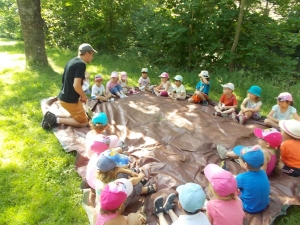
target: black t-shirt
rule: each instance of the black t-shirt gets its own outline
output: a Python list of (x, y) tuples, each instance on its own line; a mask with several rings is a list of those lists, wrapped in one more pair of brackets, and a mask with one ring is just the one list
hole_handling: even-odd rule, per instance
[(66, 64), (62, 78), (62, 86), (58, 96), (58, 99), (65, 102), (70, 103), (77, 103), (79, 100), (80, 95), (76, 92), (73, 86), (74, 80), (76, 78), (82, 78), (82, 83), (85, 78), (85, 75), (86, 65), (80, 57), (76, 57), (72, 59)]

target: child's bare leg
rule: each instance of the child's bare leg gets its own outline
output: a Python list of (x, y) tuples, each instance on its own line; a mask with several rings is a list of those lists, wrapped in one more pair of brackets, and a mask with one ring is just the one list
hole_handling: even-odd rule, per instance
[(142, 225), (142, 221), (139, 220), (138, 216), (139, 215), (135, 213), (131, 213), (126, 217), (128, 218), (124, 217), (127, 219), (127, 224), (130, 225)]
[(189, 102), (194, 103), (194, 99), (193, 98), (189, 98), (188, 101)]
[(247, 111), (244, 113), (244, 117), (245, 115), (248, 119), (249, 118), (251, 117), (253, 113), (249, 111)]
[[(147, 187), (143, 187), (141, 193), (142, 194), (147, 194), (150, 187), (151, 188), (150, 186), (145, 186)], [(152, 184), (153, 187), (156, 192), (156, 185), (154, 184)]]
[(269, 119), (265, 119), (264, 122), (267, 126), (272, 127), (278, 127), (279, 126), (278, 123), (275, 122)]
[(168, 225), (168, 223), (165, 218), (163, 213), (162, 212), (158, 214), (157, 215), (159, 219), (159, 224), (162, 225)]
[(103, 96), (97, 96), (97, 99), (101, 101), (107, 101), (107, 98)]
[(199, 91), (197, 91), (196, 94), (202, 101), (205, 100), (206, 100), (203, 94)]
[(232, 151), (228, 151), (226, 154), (227, 157), (232, 158), (239, 158), (239, 156)]
[(175, 96), (177, 100), (185, 100), (186, 97), (181, 95), (177, 95)]
[(229, 114), (235, 111), (235, 109), (234, 108), (230, 108), (230, 109), (220, 112), (224, 114)]
[(174, 222), (178, 219), (178, 217), (171, 208), (168, 212), (169, 215), (173, 223)]
[(282, 169), (284, 166), (285, 165), (281, 159), (279, 159), (278, 166), (276, 166), (280, 169)]
[(221, 111), (218, 105), (217, 104), (214, 108), (216, 112), (220, 112), (221, 114)]

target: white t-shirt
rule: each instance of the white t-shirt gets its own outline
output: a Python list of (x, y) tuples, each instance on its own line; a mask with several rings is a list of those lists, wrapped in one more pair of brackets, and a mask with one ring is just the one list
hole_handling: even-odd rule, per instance
[(176, 95), (177, 94), (185, 93), (181, 96), (186, 97), (186, 92), (185, 88), (182, 84), (178, 87), (174, 84), (172, 84), (172, 88), (175, 93), (176, 91)]
[(142, 86), (150, 85), (150, 80), (148, 76), (145, 80), (143, 77), (140, 77), (138, 81), (138, 83)]
[(200, 212), (199, 213), (192, 215), (180, 215), (176, 221), (171, 224), (173, 225), (211, 225), (207, 217), (204, 213)]
[(272, 108), (272, 111), (274, 111), (273, 117), (277, 119), (278, 120), (287, 120), (292, 119), (292, 115), (297, 112), (296, 108), (295, 108), (292, 106), (288, 106), (288, 108), (285, 113), (281, 113), (280, 108), (278, 105), (274, 105)]
[(94, 97), (96, 97), (96, 94), (102, 96), (104, 94), (105, 90), (104, 86), (101, 84), (99, 88), (95, 83), (92, 87), (92, 92), (91, 96)]

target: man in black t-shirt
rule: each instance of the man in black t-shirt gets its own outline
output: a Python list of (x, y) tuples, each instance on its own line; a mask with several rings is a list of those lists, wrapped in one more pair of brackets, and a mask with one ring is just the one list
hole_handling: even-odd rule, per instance
[(50, 129), (58, 124), (64, 124), (76, 127), (83, 127), (88, 125), (88, 119), (82, 104), (87, 102), (87, 97), (82, 88), (83, 80), (85, 79), (86, 63), (90, 63), (92, 61), (94, 54), (98, 52), (93, 49), (91, 45), (84, 43), (79, 46), (78, 52), (78, 56), (70, 60), (65, 66), (62, 78), (62, 86), (60, 91), (58, 95), (58, 99), (62, 107), (70, 113), (71, 117), (60, 117), (48, 111), (45, 115), (41, 125), (45, 129)]

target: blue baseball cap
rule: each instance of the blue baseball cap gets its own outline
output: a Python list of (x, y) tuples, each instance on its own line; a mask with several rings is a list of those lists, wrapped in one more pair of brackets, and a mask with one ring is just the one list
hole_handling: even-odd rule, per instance
[(186, 183), (186, 184), (178, 186), (176, 190), (179, 194), (179, 201), (184, 210), (188, 212), (193, 213), (198, 210), (202, 208), (206, 199), (206, 195), (203, 190), (201, 186), (197, 184), (193, 183)]
[(254, 145), (256, 146), (237, 146), (233, 148), (233, 152), (243, 159), (244, 161), (252, 167), (255, 168), (260, 168), (264, 163), (264, 155), (259, 145)]
[(93, 116), (92, 121), (93, 124), (103, 124), (101, 125), (106, 126), (108, 122), (108, 120), (107, 115), (103, 112), (99, 112), (101, 113), (97, 113)]
[(252, 86), (251, 86), (248, 91), (250, 93), (259, 97), (260, 97), (262, 90), (259, 86), (254, 86), (256, 85)]
[(107, 172), (117, 167), (127, 166), (129, 163), (129, 158), (127, 155), (121, 154), (109, 149), (101, 153), (98, 159), (97, 164), (97, 169), (103, 172)]

